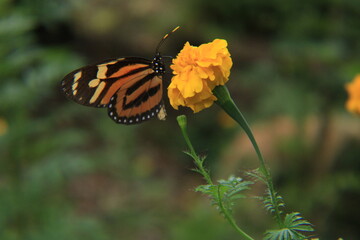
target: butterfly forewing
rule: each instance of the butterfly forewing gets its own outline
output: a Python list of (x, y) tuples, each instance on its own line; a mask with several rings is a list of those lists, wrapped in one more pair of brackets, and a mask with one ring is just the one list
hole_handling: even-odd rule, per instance
[(82, 105), (98, 107), (106, 107), (112, 96), (122, 84), (133, 77), (137, 77), (142, 71), (151, 69), (151, 63), (149, 60), (141, 58), (122, 58), (120, 59), (113, 59), (94, 65), (90, 65), (76, 70), (67, 75), (62, 82), (62, 88), (67, 97)]

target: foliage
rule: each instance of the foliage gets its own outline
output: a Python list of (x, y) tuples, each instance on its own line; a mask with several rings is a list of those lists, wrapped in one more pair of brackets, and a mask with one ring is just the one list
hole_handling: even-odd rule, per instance
[(314, 231), (310, 223), (301, 217), (300, 213), (296, 212), (286, 214), (284, 222), (284, 227), (281, 229), (277, 230), (273, 230), (267, 231), (266, 235), (264, 239), (267, 240), (284, 240), (282, 239), (295, 240), (306, 239), (307, 237), (300, 232), (310, 232)]
[(237, 202), (235, 201), (245, 197), (242, 192), (251, 188), (248, 186), (254, 183), (250, 181), (245, 181), (238, 177), (231, 176), (226, 180), (218, 180), (218, 184), (214, 185), (210, 184), (206, 185), (201, 185), (196, 187), (195, 191), (200, 192), (204, 194), (209, 196), (212, 201), (213, 205), (216, 205), (219, 211), (224, 215), (228, 212), (232, 212), (232, 208), (235, 204)]
[[(67, 184), (69, 179), (82, 173), (90, 172), (92, 165), (86, 154), (73, 153), (65, 150), (76, 145), (82, 139), (86, 137), (86, 133), (79, 130), (61, 129), (63, 110), (56, 103), (58, 82), (63, 75), (64, 71), (69, 71), (81, 62), (80, 58), (68, 51), (57, 46), (42, 46), (37, 43), (35, 29), (42, 24), (43, 19), (29, 11), (21, 4), (17, 5), (10, 1), (0, 1), (0, 12), (2, 16), (0, 20), (0, 82), (1, 86), (0, 93), (0, 119), (4, 122), (2, 134), (0, 138), (0, 152), (2, 162), (0, 182), (0, 238), (5, 240), (10, 239), (76, 239), (80, 236), (90, 239), (105, 239), (103, 227), (94, 219), (78, 216), (72, 211), (71, 206), (65, 199), (66, 194), (63, 190), (63, 186)], [(59, 16), (52, 15), (52, 21), (57, 22), (64, 20)], [(46, 4), (47, 1), (37, 1), (41, 10), (41, 3)]]
[[(266, 189), (266, 191), (263, 197), (261, 197), (262, 200), (265, 208), (269, 213), (274, 214), (275, 214), (277, 210), (275, 209), (279, 209), (278, 210), (281, 215), (283, 212), (282, 210), (285, 206), (285, 204), (282, 197), (276, 192), (274, 192), (273, 196), (272, 193), (268, 190), (270, 189)], [(246, 172), (246, 175), (252, 177), (257, 180), (259, 180), (266, 184), (266, 179), (264, 175), (257, 169), (255, 170)]]
[(279, 194), (275, 192), (275, 198), (272, 197), (271, 193), (267, 190), (266, 189), (266, 193), (263, 201), (265, 209), (274, 215), (275, 211), (276, 206), (279, 210), (280, 208), (280, 214), (282, 213), (281, 208), (283, 208), (285, 205), (283, 201), (283, 199)]
[[(231, 175), (228, 180), (219, 180), (216, 186), (211, 179), (209, 172), (204, 166), (205, 157), (199, 157), (196, 153), (188, 136), (187, 131), (186, 116), (178, 116), (178, 122), (183, 135), (190, 150), (190, 152), (186, 152), (186, 154), (192, 157), (197, 168), (193, 170), (200, 173), (208, 183), (207, 185), (201, 185), (196, 188), (195, 191), (203, 193), (209, 196), (212, 201), (212, 204), (216, 206), (220, 212), (237, 231), (242, 238), (250, 240), (253, 239), (236, 224), (233, 216), (232, 215), (232, 208), (237, 200), (245, 197), (242, 192), (251, 188), (248, 186), (254, 183), (250, 181), (244, 181)], [(269, 182), (269, 175), (265, 176), (264, 171), (257, 170), (248, 172), (248, 175), (260, 180), (267, 185), (266, 193), (263, 199), (264, 208), (274, 215), (280, 229), (266, 231), (265, 240), (298, 240), (307, 238), (301, 232), (313, 232), (314, 230), (309, 222), (302, 218), (299, 212), (290, 213), (285, 215), (284, 219), (281, 219), (283, 213), (280, 209), (284, 208), (285, 204), (281, 196), (276, 193), (271, 185), (271, 179)], [(247, 127), (245, 127), (245, 131), (250, 131), (250, 136), (252, 136), (251, 130)], [(246, 123), (245, 118), (242, 122)]]

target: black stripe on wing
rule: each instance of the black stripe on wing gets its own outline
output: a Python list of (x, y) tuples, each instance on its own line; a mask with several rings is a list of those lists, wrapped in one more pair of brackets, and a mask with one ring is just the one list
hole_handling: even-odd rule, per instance
[(133, 115), (127, 116), (123, 116), (119, 115), (116, 108), (115, 108), (117, 101), (117, 97), (119, 97), (115, 94), (111, 100), (108, 109), (108, 114), (111, 119), (115, 122), (121, 124), (131, 125), (134, 124), (138, 124), (142, 122), (146, 121), (154, 117), (158, 114), (160, 110), (163, 106), (163, 104), (161, 101), (156, 105), (149, 110)]
[(148, 75), (139, 81), (136, 82), (127, 89), (121, 89), (112, 97), (108, 106), (108, 114), (116, 123), (129, 124), (136, 124), (150, 119), (157, 115), (163, 106), (162, 101), (162, 82), (160, 77), (154, 73)]

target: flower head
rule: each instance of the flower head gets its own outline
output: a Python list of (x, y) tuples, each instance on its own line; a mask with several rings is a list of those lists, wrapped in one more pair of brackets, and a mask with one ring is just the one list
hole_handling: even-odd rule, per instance
[(346, 103), (346, 109), (350, 112), (352, 112), (360, 115), (360, 74), (358, 74), (351, 83), (346, 84), (346, 87), (345, 85), (349, 97)]
[(176, 109), (180, 106), (190, 107), (194, 112), (198, 112), (205, 108), (210, 107), (217, 98), (213, 95), (212, 91), (216, 86), (225, 84), (228, 80), (230, 74), (230, 70), (232, 66), (232, 60), (229, 53), (226, 40), (216, 39), (213, 42), (201, 45), (198, 47), (191, 46), (188, 41), (173, 62), (174, 63), (170, 66), (173, 71), (174, 76), (168, 88), (168, 94), (171, 106)]

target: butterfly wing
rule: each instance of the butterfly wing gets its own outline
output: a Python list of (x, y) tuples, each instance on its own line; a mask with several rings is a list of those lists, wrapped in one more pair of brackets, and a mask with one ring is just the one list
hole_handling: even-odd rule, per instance
[(161, 107), (162, 91), (162, 83), (161, 76), (155, 72), (151, 67), (151, 61), (141, 58), (132, 57), (128, 58), (113, 59), (94, 65), (90, 65), (76, 70), (68, 74), (62, 81), (62, 89), (68, 98), (78, 103), (86, 106), (101, 107), (108, 107), (109, 116), (117, 123), (132, 124), (139, 123), (152, 117), (158, 112)]
[(127, 83), (117, 91), (115, 95), (111, 98), (110, 103), (108, 106), (108, 113), (111, 118), (116, 122), (126, 124), (132, 124), (139, 123), (143, 121), (147, 120), (157, 115), (162, 107), (162, 81), (161, 76), (159, 76), (154, 73), (150, 73), (138, 81), (131, 81)]

